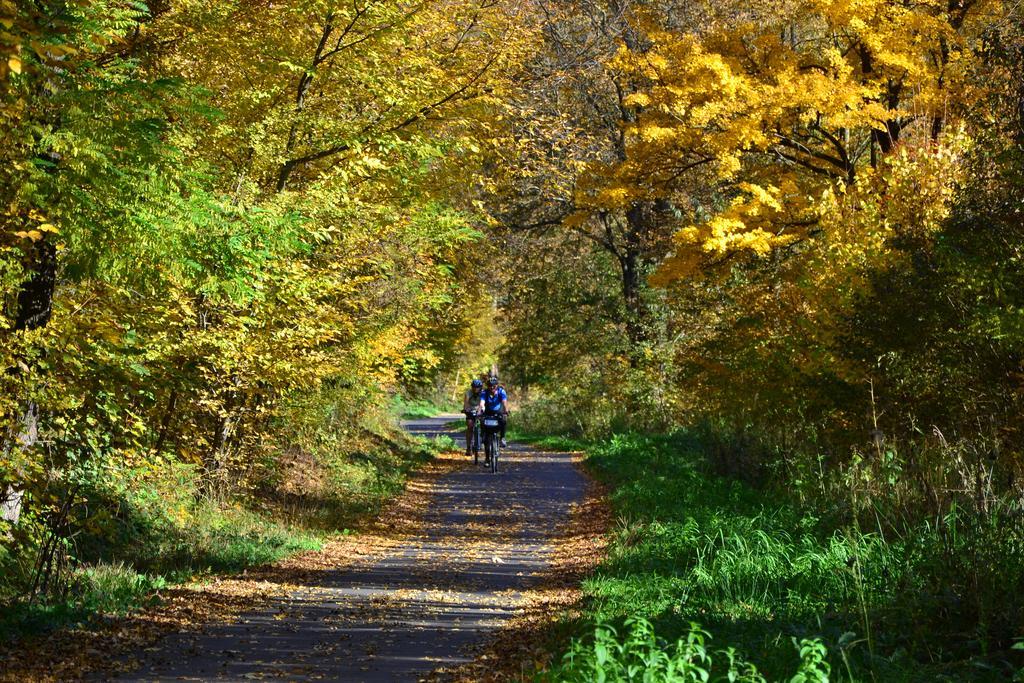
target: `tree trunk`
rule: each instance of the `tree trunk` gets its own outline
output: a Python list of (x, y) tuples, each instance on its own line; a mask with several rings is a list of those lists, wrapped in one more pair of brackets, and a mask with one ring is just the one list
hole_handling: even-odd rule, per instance
[(285, 147), (285, 160), (279, 168), (275, 190), (279, 193), (285, 190), (291, 174), (298, 164), (295, 160), (290, 158), (296, 146), (299, 132), (299, 122), (297, 117), (301, 115), (305, 105), (305, 100), (315, 75), (315, 70), (323, 60), (324, 51), (334, 30), (333, 24), (334, 12), (329, 12), (326, 18), (324, 26), (309, 69), (300, 76), (296, 89), (295, 108), (295, 119), (290, 127)]
[(20, 518), (24, 493), (22, 490), (16, 489), (13, 485), (8, 484), (2, 494), (0, 494), (0, 519), (16, 525)]
[[(895, 119), (889, 119), (884, 122), (884, 130), (874, 128), (871, 132), (872, 145), (877, 144), (879, 150), (884, 154), (888, 154), (898, 143), (903, 126), (901, 122)], [(889, 80), (884, 103), (890, 110), (897, 110), (903, 86), (901, 82)], [(866, 76), (874, 73), (874, 57), (867, 45), (861, 44), (858, 48), (862, 72)], [(872, 165), (874, 166), (877, 160), (872, 155)], [(874, 145), (871, 152), (874, 153)]]
[[(14, 326), (14, 330), (31, 330), (45, 326), (49, 321), (52, 313), (53, 295), (56, 277), (57, 264), (55, 247), (44, 239), (36, 242), (30, 255), (32, 275), (23, 286), (17, 297), (17, 315)], [(19, 422), (18, 433), (5, 449), (17, 448), (24, 451), (32, 448), (38, 440), (38, 405), (30, 398)], [(11, 483), (4, 483), (0, 497), (0, 518), (15, 525), (20, 518), (24, 492)]]
[(625, 307), (627, 334), (631, 347), (635, 347), (646, 340), (644, 321), (646, 314), (641, 295), (641, 281), (638, 255), (633, 251), (626, 251), (620, 261), (621, 265), (622, 289)]
[(228, 456), (231, 438), (234, 427), (234, 419), (229, 412), (217, 421), (207, 474), (209, 478), (210, 493), (218, 497), (225, 495), (228, 473)]
[(1015, 132), (1015, 139), (1016, 143), (1019, 147), (1024, 148), (1024, 87), (1021, 87), (1018, 97), (1017, 108), (1017, 128)]
[(166, 409), (161, 420), (158, 437), (151, 451), (152, 455), (161, 453), (166, 442), (175, 413), (178, 399), (178, 392), (176, 387), (170, 392)]
[(625, 325), (630, 348), (631, 365), (635, 365), (637, 351), (640, 345), (649, 340), (650, 336), (648, 328), (649, 316), (643, 297), (643, 286), (646, 273), (642, 256), (643, 236), (647, 229), (643, 207), (635, 204), (626, 214), (627, 226), (619, 256), (622, 290), (625, 307)]
[(53, 295), (56, 277), (57, 263), (55, 247), (45, 239), (36, 242), (30, 255), (32, 274), (19, 293), (17, 301), (17, 315), (14, 330), (30, 330), (42, 327), (48, 323), (52, 313)]

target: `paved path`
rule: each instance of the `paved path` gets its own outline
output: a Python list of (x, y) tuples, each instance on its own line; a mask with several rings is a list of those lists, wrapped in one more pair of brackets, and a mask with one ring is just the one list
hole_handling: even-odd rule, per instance
[[(136, 673), (122, 676), (117, 680), (248, 680), (265, 678), (344, 681), (416, 681), (440, 667), (450, 667), (471, 660), (474, 652), (513, 614), (523, 598), (519, 592), (536, 584), (550, 560), (549, 534), (568, 517), (570, 505), (582, 500), (586, 483), (567, 455), (536, 452), (511, 444), (498, 474), (492, 475), (481, 466), (445, 474), (431, 485), (430, 504), (421, 532), (364, 567), (320, 572), (316, 581), (226, 626), (214, 626), (199, 634), (179, 634), (167, 638)], [(444, 424), (460, 416), (449, 416), (406, 422), (408, 431), (431, 438), (445, 431)]]

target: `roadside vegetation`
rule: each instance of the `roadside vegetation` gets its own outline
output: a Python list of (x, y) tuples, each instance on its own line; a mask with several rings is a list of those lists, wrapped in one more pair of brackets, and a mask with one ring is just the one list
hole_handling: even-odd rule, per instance
[(409, 419), (434, 417), (434, 416), (452, 409), (450, 406), (445, 406), (443, 402), (439, 401), (421, 398), (412, 400), (406, 398), (397, 393), (392, 403), (392, 410), (398, 417)]
[[(653, 683), (700, 683), (724, 681), (731, 683), (767, 683), (769, 679), (752, 663), (744, 660), (733, 647), (715, 649), (710, 635), (694, 622), (682, 637), (670, 643), (657, 635), (651, 623), (639, 616), (625, 621), (621, 634), (612, 626), (604, 624), (597, 627), (591, 639), (573, 641), (571, 649), (557, 666), (543, 674), (542, 680), (579, 682), (602, 681), (629, 681), (641, 679)], [(831, 668), (825, 658), (826, 650), (818, 640), (806, 639), (795, 643), (800, 662), (793, 669), (793, 675), (780, 678), (795, 683), (827, 683), (830, 679)]]
[[(451, 442), (421, 442), (396, 433), (393, 443), (365, 453), (351, 452), (289, 462), (280, 480), (227, 500), (217, 499), (197, 489), (194, 468), (170, 465), (157, 472), (127, 471), (119, 481), (94, 482), (77, 490), (73, 509), (68, 510), (65, 524), (74, 525), (63, 547), (42, 549), (68, 565), (41, 573), (38, 564), (20, 564), (8, 555), (0, 595), (4, 602), (0, 630), (5, 639), (37, 635), (57, 627), (86, 622), (97, 616), (124, 613), (159, 600), (159, 590), (183, 582), (203, 581), (217, 574), (231, 574), (303, 551), (319, 549), (324, 541), (338, 534), (357, 533), (403, 485), (407, 474)], [(91, 511), (88, 525), (74, 522)], [(36, 585), (41, 575), (50, 585)], [(23, 597), (33, 587), (32, 600)]]
[[(610, 487), (615, 521), (607, 559), (584, 585), (585, 615), (574, 627), (578, 638), (550, 679), (583, 679), (594, 663), (594, 648), (618, 629), (620, 651), (608, 647), (608, 667), (626, 666), (629, 658), (672, 661), (685, 650), (694, 667), (707, 666), (716, 658), (715, 676), (726, 674), (737, 660), (746, 662), (751, 681), (755, 671), (769, 680), (789, 680), (801, 666), (801, 650), (813, 644), (834, 680), (865, 681), (1008, 680), (1023, 662), (1013, 649), (1012, 617), (1021, 606), (1004, 588), (1021, 582), (1020, 537), (968, 528), (969, 518), (946, 520), (938, 528), (927, 523), (898, 532), (876, 526), (864, 528), (832, 507), (809, 507), (783, 490), (755, 486), (715, 472), (706, 434), (682, 431), (666, 436), (623, 434), (596, 442), (548, 439), (548, 446), (586, 448), (588, 469)], [(980, 632), (965, 629), (976, 610), (987, 610), (994, 633), (1001, 618), (1007, 640), (979, 642)], [(701, 641), (700, 654), (733, 649), (737, 659), (718, 656), (704, 661), (692, 644), (694, 624)], [(692, 680), (665, 674), (659, 681)], [(607, 680), (632, 680), (628, 675)]]

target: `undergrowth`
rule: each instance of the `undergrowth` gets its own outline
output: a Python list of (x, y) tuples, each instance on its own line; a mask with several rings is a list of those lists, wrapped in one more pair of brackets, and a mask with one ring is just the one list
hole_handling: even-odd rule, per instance
[(392, 400), (392, 412), (398, 416), (406, 419), (429, 418), (451, 409), (442, 405), (438, 402), (426, 399), (415, 399), (407, 398), (397, 393)]
[[(660, 657), (677, 658), (681, 645), (668, 645), (693, 633), (694, 622), (709, 630), (723, 649), (730, 647), (744, 661), (757, 662), (759, 674), (770, 680), (789, 680), (801, 664), (793, 641), (819, 642), (826, 651), (832, 680), (923, 681), (950, 680), (1008, 680), (1017, 664), (1009, 650), (962, 629), (971, 600), (953, 592), (955, 564), (949, 564), (949, 519), (942, 525), (916, 525), (901, 535), (837, 523), (837, 517), (799, 504), (784, 492), (760, 490), (738, 480), (713, 474), (700, 439), (681, 431), (671, 436), (620, 435), (588, 445), (566, 438), (542, 439), (542, 445), (566, 449), (587, 448), (589, 469), (609, 486), (616, 520), (607, 560), (585, 584), (586, 606), (582, 629), (648, 620), (663, 639)], [(1021, 560), (1013, 543), (988, 548), (986, 558), (1003, 572), (1008, 595), (1018, 588)], [(565, 679), (582, 681), (580, 670)], [(570, 652), (581, 653), (579, 640)], [(692, 680), (655, 677), (651, 680)], [(626, 665), (621, 656), (614, 666)]]
[[(346, 534), (379, 511), (385, 501), (400, 490), (409, 471), (445, 445), (428, 440), (399, 438), (368, 452), (353, 451), (317, 461), (306, 455), (294, 467), (307, 478), (291, 483), (296, 475), (286, 472), (259, 488), (223, 499), (205, 494), (195, 466), (169, 461), (160, 469), (129, 470), (79, 488), (68, 518), (88, 521), (69, 530), (58, 553), (67, 564), (56, 582), (45, 590), (33, 590), (40, 552), (20, 556), (0, 555), (0, 637), (6, 640), (40, 633), (107, 614), (120, 614), (154, 602), (160, 588), (276, 561), (297, 552), (318, 549), (331, 535)], [(24, 534), (43, 521), (25, 518), (19, 527)]]
[[(754, 664), (745, 660), (734, 648), (713, 649), (712, 636), (695, 623), (690, 624), (689, 629), (672, 644), (657, 636), (651, 623), (642, 618), (632, 618), (625, 621), (622, 637), (612, 625), (601, 624), (596, 627), (592, 636), (574, 640), (569, 650), (558, 664), (542, 676), (542, 680), (573, 683), (642, 681), (648, 683), (767, 683), (766, 679)], [(799, 658), (792, 676), (787, 677), (790, 683), (828, 683), (831, 669), (826, 659), (827, 651), (818, 639), (793, 639), (794, 649)]]

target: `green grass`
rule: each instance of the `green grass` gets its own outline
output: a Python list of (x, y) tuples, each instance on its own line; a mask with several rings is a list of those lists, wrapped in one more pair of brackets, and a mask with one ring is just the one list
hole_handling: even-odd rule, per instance
[(272, 562), (297, 552), (319, 549), (330, 532), (277, 520), (274, 513), (203, 503), (192, 510), (187, 523), (177, 524), (151, 518), (130, 518), (139, 533), (135, 545), (106, 545), (98, 556), (94, 554), (66, 578), (66, 589), (62, 595), (52, 595), (30, 602), (10, 598), (0, 613), (0, 634), (7, 638), (38, 634), (72, 623), (81, 622), (106, 614), (123, 614), (155, 601), (154, 592), (166, 586), (203, 579), (217, 574), (236, 573), (246, 568)]
[(430, 401), (420, 399), (418, 400), (408, 399), (396, 394), (392, 402), (392, 412), (396, 415), (404, 419), (413, 419), (434, 417), (440, 413), (446, 412), (446, 408), (437, 405)]
[(928, 590), (932, 540), (925, 531), (910, 540), (884, 539), (880, 534), (833, 527), (822, 517), (793, 503), (784, 494), (756, 490), (739, 482), (708, 473), (700, 441), (684, 432), (669, 437), (619, 436), (590, 445), (559, 438), (542, 440), (541, 444), (564, 449), (586, 445), (591, 472), (610, 486), (615, 522), (607, 561), (584, 584), (587, 608), (581, 632), (592, 633), (596, 624), (622, 625), (627, 619), (647, 619), (666, 645), (686, 636), (695, 622), (715, 636), (710, 649), (734, 648), (771, 680), (789, 679), (801, 664), (793, 640), (818, 639), (826, 646), (833, 680), (922, 681), (951, 680), (1006, 680), (1014, 670), (1004, 653), (980, 657), (969, 633), (956, 635), (956, 625), (938, 623), (955, 612), (934, 603), (936, 597)]
[(79, 566), (65, 579), (65, 590), (30, 602), (24, 599), (30, 579), (34, 554), (18, 562), (7, 556), (0, 564), (0, 638), (9, 639), (41, 634), (62, 626), (87, 621), (106, 614), (121, 614), (152, 603), (155, 590), (269, 563), (301, 551), (316, 550), (331, 536), (351, 533), (362, 521), (373, 517), (385, 502), (401, 490), (409, 472), (446, 446), (442, 441), (411, 439), (399, 449), (357, 459), (348, 456), (331, 465), (327, 486), (315, 496), (280, 496), (269, 490), (219, 503), (199, 494), (194, 471), (190, 466), (169, 464), (158, 478), (143, 486), (125, 486), (84, 491), (83, 509), (90, 510), (89, 528), (77, 533), (71, 555)]
[(518, 428), (514, 423), (510, 422), (507, 432), (508, 439), (528, 443), (542, 449), (554, 451), (582, 451), (591, 448), (594, 444), (572, 436), (544, 434)]
[(75, 573), (65, 595), (60, 599), (37, 600), (29, 604), (20, 603), (8, 606), (0, 615), (0, 633), (6, 639), (42, 633), (67, 624), (86, 622), (102, 614), (123, 614), (131, 610), (155, 602), (154, 592), (169, 585), (163, 577), (140, 573), (123, 563), (94, 565), (80, 570)]
[[(590, 683), (594, 681), (660, 683), (767, 683), (767, 679), (753, 663), (747, 661), (733, 648), (714, 649), (710, 635), (694, 623), (674, 642), (668, 642), (656, 634), (652, 624), (643, 618), (630, 618), (620, 631), (607, 624), (598, 625), (591, 637), (574, 640), (562, 660), (539, 677), (543, 681), (563, 683)], [(831, 667), (827, 660), (827, 650), (818, 639), (793, 640), (794, 650), (799, 659), (791, 674), (784, 677), (792, 683), (830, 683)]]
[(330, 531), (279, 518), (272, 509), (257, 511), (244, 507), (226, 507), (205, 503), (192, 515), (190, 526), (168, 525), (141, 538), (136, 550), (117, 549), (116, 554), (129, 557), (135, 567), (165, 578), (170, 582), (179, 582), (211, 574), (236, 572), (248, 567), (272, 562), (297, 552), (320, 549), (324, 540), (332, 535)]
[(140, 537), (137, 545), (130, 547), (108, 547), (103, 558), (89, 561), (71, 575), (66, 595), (27, 605), (20, 603), (11, 606), (0, 620), (0, 631), (16, 636), (44, 632), (71, 622), (81, 622), (102, 614), (123, 614), (154, 602), (154, 591), (171, 585), (206, 579), (215, 575), (235, 573), (247, 568), (276, 561), (297, 552), (319, 549), (330, 534), (320, 530), (282, 522), (269, 514), (205, 504), (191, 518), (188, 527), (163, 526), (162, 530), (154, 529), (150, 537)]

